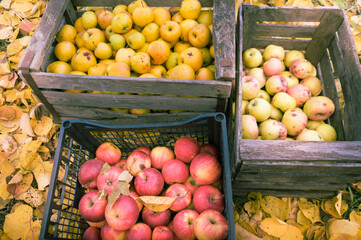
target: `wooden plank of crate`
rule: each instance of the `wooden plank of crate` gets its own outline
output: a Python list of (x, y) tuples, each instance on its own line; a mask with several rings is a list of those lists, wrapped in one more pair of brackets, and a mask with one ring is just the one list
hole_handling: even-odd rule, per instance
[(213, 40), (215, 59), (215, 77), (217, 80), (224, 79), (233, 80), (235, 77), (235, 36), (235, 9), (233, 0), (214, 0), (213, 7)]
[(329, 97), (333, 102), (335, 106), (335, 110), (331, 117), (329, 118), (330, 124), (334, 127), (337, 134), (337, 141), (345, 141), (345, 134), (343, 126), (343, 121), (342, 114), (336, 87), (335, 79), (330, 62), (329, 56), (327, 50), (323, 56), (320, 60), (320, 62), (318, 66), (319, 70), (319, 77), (322, 83), (322, 88), (323, 95)]
[(294, 183), (280, 183), (278, 184), (274, 182), (269, 182), (265, 178), (264, 181), (256, 182), (241, 181), (237, 181), (237, 185), (241, 185), (243, 189), (249, 189), (253, 191), (259, 191), (256, 189), (264, 189), (285, 190), (287, 189), (292, 190), (310, 190), (331, 191), (337, 191), (343, 189), (348, 185), (344, 184), (339, 184), (335, 183), (333, 184), (317, 183), (315, 180), (314, 183), (306, 183), (302, 182)]
[(70, 1), (69, 3), (66, 10), (64, 15), (66, 19), (66, 22), (71, 25), (74, 26), (75, 22), (77, 19), (78, 18), (75, 11), (73, 4)]
[(239, 15), (238, 22), (240, 23), (238, 28), (237, 28), (242, 35), (240, 36), (241, 46), (244, 48), (240, 50), (242, 52), (252, 46), (252, 40), (253, 32), (255, 28), (256, 24), (256, 18), (255, 20), (256, 14), (258, 9), (253, 6), (250, 6), (246, 4), (244, 4), (239, 10)]
[(334, 37), (336, 32), (340, 26), (344, 19), (342, 12), (338, 11), (328, 11), (323, 14), (320, 23), (315, 32), (310, 43), (309, 44), (306, 49), (305, 58), (309, 60), (314, 66), (319, 62), (321, 58), (325, 53), (327, 48)]
[(299, 51), (305, 50), (310, 41), (310, 40), (300, 39), (296, 39), (276, 38), (266, 38), (258, 37), (254, 37), (251, 39), (252, 45), (252, 47), (263, 49), (267, 46), (271, 44), (275, 45), (279, 45), (283, 47), (286, 50), (301, 50)]
[[(277, 190), (261, 189), (257, 189), (257, 192), (259, 192), (264, 196), (286, 197), (301, 197), (318, 198), (322, 198), (331, 197), (335, 195), (336, 191), (316, 191), (318, 190), (312, 191), (296, 191), (291, 189), (283, 190)], [(246, 189), (242, 189), (241, 186), (240, 187), (236, 181), (234, 184), (233, 182), (233, 196), (239, 196), (237, 197), (243, 196), (247, 196), (253, 190)]]
[(328, 47), (328, 51), (330, 55), (330, 59), (333, 67), (334, 75), (337, 77), (342, 78), (344, 75), (344, 60), (341, 51), (340, 43), (338, 35), (336, 34), (334, 39), (333, 39)]
[(46, 91), (42, 92), (51, 104), (77, 106), (101, 107), (114, 108), (128, 108), (151, 109), (166, 109), (196, 111), (207, 111), (214, 112), (217, 105), (217, 98), (178, 97), (160, 96), (129, 95), (96, 94), (86, 93), (74, 93), (66, 92)]
[[(135, 0), (124, 0), (120, 2), (119, 0), (102, 0), (101, 2), (98, 0), (72, 0), (74, 6), (84, 6), (82, 7), (89, 6), (100, 6), (113, 7), (119, 4), (129, 5), (130, 3), (134, 1)], [(153, 7), (179, 7), (181, 4), (182, 0), (175, 0), (171, 1), (165, 0), (146, 0), (147, 5)], [(211, 0), (200, 0), (202, 7), (212, 7), (213, 1)]]
[[(282, 141), (284, 142), (276, 141), (263, 141), (261, 145), (258, 140), (254, 140), (242, 139), (240, 142), (240, 156), (242, 160), (276, 160), (274, 161), (283, 160), (288, 160), (291, 156), (284, 153), (289, 153), (293, 156), (297, 156), (297, 159), (292, 156), (292, 159), (300, 161), (304, 160), (309, 161), (322, 160), (335, 161), (342, 160), (342, 162), (350, 162), (361, 159), (361, 141), (348, 142), (342, 141), (325, 142), (325, 141), (316, 143), (311, 141)], [(269, 152), (272, 148), (272, 154)]]
[(213, 97), (217, 96), (220, 98), (228, 98), (230, 95), (232, 83), (227, 81), (205, 81), (191, 80), (169, 79), (137, 78), (135, 77), (123, 78), (107, 76), (90, 76), (54, 74), (38, 72), (36, 73), (32, 73), (32, 77), (37, 80), (38, 88), (55, 89), (65, 89), (88, 90), (124, 92), (136, 93), (157, 94), (169, 94), (195, 96)]
[(348, 136), (347, 141), (361, 141), (361, 99), (360, 95), (361, 89), (361, 68), (356, 50), (355, 44), (353, 39), (351, 30), (348, 22), (346, 13), (343, 12), (345, 20), (340, 27), (338, 31), (338, 38), (339, 36), (341, 50), (344, 58), (345, 66), (344, 70), (346, 74), (345, 82), (341, 82), (343, 91), (347, 91), (349, 101), (347, 101), (345, 107), (344, 111), (344, 115), (345, 127), (350, 128), (350, 133), (354, 133), (352, 135)]
[(280, 24), (257, 23), (254, 30), (253, 31), (253, 36), (266, 37), (282, 37), (303, 38), (312, 38), (313, 35), (317, 27), (318, 26), (302, 25)]

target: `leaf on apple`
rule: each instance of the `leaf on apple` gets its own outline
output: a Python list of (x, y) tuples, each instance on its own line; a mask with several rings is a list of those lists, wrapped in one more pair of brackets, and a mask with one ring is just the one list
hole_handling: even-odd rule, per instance
[(261, 206), (264, 212), (268, 213), (270, 216), (278, 218), (283, 221), (287, 219), (289, 210), (287, 205), (285, 202), (278, 198), (271, 196), (265, 196), (261, 201)]
[(33, 207), (38, 208), (44, 201), (42, 193), (42, 192), (32, 187), (30, 187), (27, 191), (23, 193), (16, 197), (16, 200), (22, 200), (24, 201)]
[(109, 171), (111, 167), (108, 163), (104, 163), (104, 164), (99, 174), (103, 174)]
[(112, 192), (108, 197), (108, 208), (111, 209), (115, 202), (116, 202), (120, 195), (129, 195), (129, 191), (130, 185), (128, 182), (124, 181), (119, 181), (118, 186), (118, 188), (112, 191)]
[(133, 178), (133, 174), (132, 176), (129, 171), (126, 170), (124, 171), (119, 175), (118, 180), (119, 181), (124, 181), (129, 183)]
[(288, 224), (284, 222), (277, 218), (273, 217), (271, 218), (266, 218), (259, 224), (259, 228), (263, 231), (269, 235), (274, 237), (278, 237), (278, 238), (285, 234), (287, 230), (287, 226)]
[(7, 191), (14, 196), (17, 196), (27, 191), (30, 187), (33, 181), (33, 177), (32, 173), (27, 173), (25, 176), (24, 174), (20, 182), (12, 184), (8, 184), (7, 187)]
[(13, 206), (13, 207), (10, 214), (6, 215), (3, 228), (5, 233), (12, 239), (20, 239), (25, 231), (28, 229), (28, 226), (32, 220), (33, 216), (33, 211), (32, 207), (26, 204), (17, 204)]
[(105, 189), (101, 189), (103, 190), (99, 191), (97, 195), (98, 195), (99, 199), (106, 199), (107, 197), (107, 191)]
[(166, 210), (171, 207), (176, 198), (175, 197), (159, 196), (140, 196), (139, 198), (142, 204), (149, 209), (155, 212), (161, 212)]
[(322, 222), (320, 214), (320, 207), (317, 205), (307, 201), (306, 199), (302, 198), (300, 198), (298, 202), (298, 207), (305, 217), (311, 221), (311, 223)]

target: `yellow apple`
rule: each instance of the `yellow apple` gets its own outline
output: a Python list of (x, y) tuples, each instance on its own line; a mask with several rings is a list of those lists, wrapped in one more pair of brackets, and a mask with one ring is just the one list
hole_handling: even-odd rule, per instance
[(113, 59), (103, 59), (105, 60), (100, 60), (99, 63), (104, 63), (108, 65), (108, 66), (115, 62), (115, 60)]
[(87, 32), (85, 30), (80, 32), (76, 35), (75, 42), (75, 43), (78, 48), (80, 48), (84, 47), (85, 43), (84, 45), (83, 35)]
[(188, 35), (190, 31), (194, 26), (198, 25), (198, 24), (195, 20), (191, 19), (185, 19), (179, 24), (181, 28), (181, 37), (180, 35), (181, 40), (185, 42), (189, 42), (189, 37)]
[(301, 133), (297, 135), (296, 140), (299, 141), (324, 141), (324, 140), (320, 133), (314, 130), (312, 130), (304, 129)]
[(163, 65), (152, 65), (150, 69), (150, 73), (154, 75), (157, 78), (165, 78), (167, 70), (166, 69)]
[(168, 58), (170, 54), (170, 49), (168, 45), (164, 41), (160, 41), (158, 40), (150, 43), (148, 48), (147, 51), (147, 52), (151, 58), (151, 63), (154, 64), (162, 64), (167, 61)]
[(175, 52), (172, 52), (169, 56), (165, 64), (166, 67), (169, 71), (169, 69), (173, 68), (178, 65), (178, 61), (179, 53)]
[(197, 72), (196, 75), (196, 80), (213, 80), (215, 79), (214, 74), (212, 71), (207, 68), (203, 67), (204, 68), (200, 68)]
[(214, 51), (214, 47), (212, 44), (209, 49), (211, 55), (214, 60), (215, 57)]
[(199, 17), (201, 10), (201, 3), (197, 0), (183, 0), (181, 4), (180, 11), (181, 14), (184, 19), (196, 19)]
[(302, 80), (301, 80), (300, 84), (301, 84), (308, 87), (310, 89), (312, 96), (317, 96), (321, 93), (322, 89), (322, 84), (319, 78), (313, 76), (309, 76)]
[(283, 114), (281, 110), (280, 110), (271, 104), (271, 111), (270, 118), (278, 121), (281, 121), (282, 119)]
[(105, 42), (105, 37), (104, 32), (97, 28), (92, 28), (90, 29), (89, 29), (83, 34), (82, 39), (83, 37), (84, 47), (85, 47), (90, 50), (95, 50), (95, 49), (100, 42)]
[(133, 19), (133, 22), (137, 25), (141, 27), (143, 27), (152, 22), (153, 22), (154, 18), (154, 13), (152, 8), (150, 7), (139, 7), (135, 9), (132, 15)]
[(93, 53), (89, 50), (85, 48), (80, 48), (72, 58), (71, 61), (71, 65), (73, 69), (73, 70), (77, 71), (88, 72), (88, 69), (91, 67), (96, 65), (97, 63), (97, 61)]
[(172, 17), (171, 20), (177, 22), (179, 25), (184, 19), (180, 13), (181, 12), (179, 12), (175, 13)]
[(141, 74), (148, 73), (150, 70), (150, 57), (148, 53), (141, 52), (137, 52), (130, 60), (130, 65), (132, 70), (137, 73)]
[(180, 53), (186, 49), (192, 46), (191, 45), (191, 44), (187, 42), (182, 41), (178, 41), (174, 46), (174, 52)]
[(104, 9), (101, 10), (98, 16), (98, 24), (101, 28), (105, 30), (107, 27), (111, 25), (112, 20), (114, 16), (112, 12), (104, 8)]
[(123, 35), (123, 36), (127, 42), (128, 37), (132, 34), (136, 32), (140, 32), (139, 31), (133, 28), (134, 29), (132, 29), (128, 32), (124, 34)]
[(110, 42), (113, 50), (118, 51), (120, 49), (125, 47), (125, 43), (126, 43), (125, 39), (122, 35), (118, 34), (112, 34), (109, 39)]
[(206, 67), (214, 73), (215, 73), (215, 65), (210, 65)]
[(187, 79), (194, 80), (195, 78), (195, 73), (192, 67), (186, 64), (178, 64), (178, 65), (171, 69), (167, 71), (166, 76), (167, 79)]
[[(254, 48), (249, 48), (245, 50), (242, 55), (243, 65), (244, 65), (249, 68), (255, 68), (261, 65), (263, 60), (262, 59), (262, 55), (260, 51), (258, 49)], [(212, 46), (213, 48), (213, 45)], [(214, 56), (213, 57), (214, 59)]]
[(322, 124), (325, 124), (324, 121), (320, 120), (308, 120), (306, 127), (307, 129), (312, 130), (316, 130), (317, 127)]
[(61, 61), (56, 61), (50, 64), (49, 64), (46, 70), (46, 72), (51, 73), (66, 74), (70, 74), (72, 72), (72, 68), (68, 63)]
[(250, 115), (242, 115), (242, 138), (245, 139), (255, 139), (258, 137), (259, 133), (257, 122), (254, 116)]
[(160, 28), (160, 34), (162, 39), (168, 42), (174, 42), (178, 40), (181, 35), (181, 28), (179, 24), (173, 21), (168, 21), (164, 23), (163, 23)]
[(150, 44), (151, 43), (146, 43), (148, 42), (144, 43), (144, 46), (143, 44), (142, 48), (136, 50), (136, 52), (147, 52), (148, 48)]
[(206, 67), (211, 64), (213, 59), (212, 60), (212, 56), (211, 56), (208, 48), (198, 48), (201, 52), (203, 60), (203, 63), (202, 67)]
[(127, 11), (128, 8), (127, 5), (121, 4), (118, 5), (113, 8), (112, 14), (113, 13), (115, 15), (116, 15), (121, 12), (126, 11)]
[(212, 37), (211, 32), (207, 26), (203, 24), (198, 24), (195, 26), (189, 31), (188, 36), (189, 42), (193, 45), (191, 46), (202, 48), (202, 47), (206, 47), (210, 42)]
[(291, 72), (287, 71), (282, 71), (279, 75), (283, 76), (287, 82), (288, 87), (290, 87), (294, 85), (299, 84), (299, 79), (294, 76)]
[(123, 62), (130, 66), (130, 59), (136, 54), (134, 50), (130, 48), (122, 48), (118, 50), (116, 56), (115, 55), (115, 60), (118, 62)]
[(88, 70), (88, 75), (106, 75), (106, 70), (108, 66), (107, 64), (103, 63), (99, 63), (94, 66), (90, 67)]
[(132, 2), (128, 5), (128, 12), (131, 14), (133, 14), (134, 10), (139, 7), (147, 7), (147, 5), (145, 1), (141, 0), (136, 0)]
[(76, 52), (76, 48), (72, 42), (68, 41), (62, 41), (56, 45), (54, 51), (55, 55), (60, 61), (64, 61), (65, 62), (69, 61)]
[(158, 25), (154, 23), (148, 23), (143, 29), (141, 33), (144, 35), (145, 39), (145, 41), (149, 43), (154, 41), (158, 39), (160, 36), (160, 29)]
[(88, 75), (86, 73), (79, 71), (73, 71), (71, 72), (70, 73), (70, 74), (77, 75)]
[(156, 24), (160, 27), (164, 22), (171, 20), (171, 15), (168, 9), (167, 9), (163, 7), (157, 7), (153, 9), (154, 15), (154, 23)]
[(337, 135), (336, 131), (331, 125), (327, 124), (321, 124), (315, 129), (322, 137), (325, 141), (336, 141), (337, 139)]
[(121, 62), (114, 62), (114, 63), (108, 66), (106, 70), (106, 75), (111, 76), (129, 77), (130, 77), (130, 70), (129, 66), (125, 63)]
[(297, 59), (305, 59), (304, 54), (300, 51), (296, 50), (292, 50), (288, 52), (285, 55), (284, 62), (286, 67), (289, 68), (292, 62)]
[(81, 21), (82, 21), (81, 19), (83, 18), (80, 17), (75, 21), (74, 26), (78, 33), (85, 30), (82, 25)]
[(77, 34), (77, 30), (72, 26), (68, 24), (66, 24), (60, 29), (56, 36), (56, 39), (58, 43), (64, 41), (69, 41), (73, 43), (75, 43), (75, 39)]
[(107, 59), (111, 57), (112, 55), (112, 49), (107, 43), (101, 42), (100, 42), (96, 48), (95, 47), (94, 54), (95, 56), (100, 59)]
[(87, 30), (88, 29), (94, 28), (96, 27), (98, 22), (96, 14), (92, 11), (87, 11), (83, 13), (81, 17), (81, 21), (83, 28)]
[(198, 18), (197, 17), (197, 22), (201, 24), (203, 24), (207, 26), (209, 26), (213, 24), (213, 13), (209, 10), (202, 10), (200, 14)]
[(126, 38), (126, 41), (129, 47), (135, 50), (142, 48), (145, 43), (145, 38), (143, 34), (139, 32), (135, 32), (131, 34)]
[(125, 34), (126, 33), (132, 29), (133, 22), (131, 16), (126, 12), (120, 12), (120, 13), (114, 16), (111, 24), (113, 32), (121, 34)]
[(295, 99), (291, 96), (288, 94), (284, 92), (279, 92), (275, 94), (272, 99), (272, 105), (279, 109), (283, 112), (285, 112), (290, 109), (295, 109), (297, 105), (296, 104), (296, 99)]
[(178, 64), (187, 64), (192, 67), (195, 72), (199, 70), (202, 66), (203, 62), (203, 58), (201, 52), (198, 48), (192, 47), (190, 47), (182, 52), (179, 56), (178, 59)]
[(141, 78), (156, 78), (156, 76), (151, 73), (146, 73), (139, 76)]
[(263, 60), (266, 61), (272, 58), (276, 58), (280, 60), (282, 62), (285, 57), (285, 52), (283, 47), (281, 46), (270, 44), (264, 49), (263, 56)]

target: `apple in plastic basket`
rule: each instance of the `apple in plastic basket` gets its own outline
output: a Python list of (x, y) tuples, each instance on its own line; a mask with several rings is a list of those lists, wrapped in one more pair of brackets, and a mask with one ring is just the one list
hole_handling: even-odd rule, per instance
[(181, 137), (175, 142), (174, 151), (176, 158), (186, 163), (190, 163), (195, 156), (199, 153), (199, 146), (198, 141), (191, 137)]
[(199, 215), (196, 211), (188, 209), (186, 209), (179, 212), (175, 215), (173, 220), (172, 223), (173, 231), (178, 238), (183, 239), (195, 239), (194, 227), (194, 223), (195, 221)]
[(227, 237), (228, 229), (228, 224), (225, 218), (222, 214), (215, 210), (211, 209), (210, 209), (203, 212), (195, 219), (194, 226), (194, 230), (195, 234), (198, 239), (224, 239)]
[(150, 156), (142, 151), (134, 151), (128, 156), (127, 161), (127, 168), (130, 173), (134, 176), (135, 176), (141, 171), (147, 168), (150, 168), (151, 166), (151, 160)]
[(189, 170), (187, 165), (183, 162), (177, 159), (173, 159), (165, 164), (162, 169), (162, 174), (166, 183), (170, 185), (176, 183), (182, 183), (186, 181), (189, 175)]
[(110, 165), (115, 165), (121, 158), (121, 152), (119, 148), (114, 144), (109, 142), (104, 142), (106, 143), (103, 143), (97, 148), (96, 153), (96, 158), (103, 161), (103, 162), (107, 162)]
[(150, 195), (155, 196), (159, 195), (162, 191), (164, 186), (164, 180), (162, 175), (157, 169), (153, 168), (146, 168), (137, 174), (134, 181), (134, 186), (136, 190), (136, 192), (140, 195)]
[(164, 146), (157, 146), (151, 150), (150, 157), (151, 157), (152, 167), (159, 169), (162, 169), (165, 164), (175, 158), (174, 154), (172, 150)]
[(128, 240), (151, 240), (152, 235), (152, 231), (150, 227), (147, 224), (143, 223), (137, 223), (129, 229), (126, 233), (125, 239)]
[(93, 222), (100, 222), (104, 220), (105, 218), (105, 209), (108, 203), (107, 198), (106, 200), (105, 193), (103, 196), (100, 191), (96, 190), (91, 190), (82, 197), (79, 202), (79, 208), (80, 214), (85, 220)]
[(152, 229), (158, 226), (164, 226), (168, 225), (171, 219), (171, 211), (168, 209), (164, 210), (166, 211), (156, 212), (151, 210), (151, 209), (144, 207), (142, 213), (142, 220), (152, 228)]
[(108, 170), (102, 173), (102, 172), (98, 175), (97, 182), (97, 187), (100, 191), (101, 190), (105, 189), (107, 193), (108, 197), (112, 192), (112, 191), (118, 188), (118, 184), (119, 182), (118, 180), (119, 176), (123, 171), (122, 169), (116, 166), (111, 166)]
[(218, 180), (221, 177), (222, 173), (222, 166), (220, 162), (212, 155), (208, 153), (200, 153), (193, 159), (190, 165), (190, 171), (191, 175), (195, 180), (198, 184), (211, 184)]
[(97, 186), (97, 178), (104, 164), (104, 162), (100, 160), (96, 159), (90, 159), (83, 163), (80, 167), (78, 174), (78, 178), (79, 182), (82, 186), (82, 187), (89, 188), (96, 188)]
[(192, 196), (190, 192), (186, 186), (182, 184), (177, 183), (168, 187), (168, 188), (165, 193), (166, 196), (170, 197), (174, 197), (176, 198), (170, 208), (173, 211), (179, 211), (184, 209), (188, 207), (190, 204), (192, 200)]
[(225, 207), (224, 197), (222, 192), (217, 188), (211, 185), (206, 185), (198, 188), (195, 192), (193, 197), (193, 201), (194, 207), (198, 213), (202, 213), (204, 211), (208, 209), (213, 209), (221, 213), (222, 213)]

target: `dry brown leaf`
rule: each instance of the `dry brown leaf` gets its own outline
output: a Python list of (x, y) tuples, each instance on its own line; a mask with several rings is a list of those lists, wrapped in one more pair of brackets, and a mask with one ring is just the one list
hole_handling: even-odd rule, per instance
[(175, 197), (159, 196), (140, 196), (139, 199), (144, 206), (151, 210), (155, 212), (161, 212), (166, 210), (172, 205), (176, 198)]
[(114, 204), (120, 196), (121, 195), (129, 195), (129, 191), (130, 185), (127, 181), (119, 181), (118, 184), (117, 189), (114, 189), (108, 197), (108, 206), (110, 210)]
[(22, 35), (24, 36), (28, 36), (30, 32), (32, 32), (36, 28), (35, 24), (33, 24), (30, 20), (26, 19), (24, 19), (24, 21), (23, 19), (19, 25), (19, 28)]
[[(4, 232), (12, 239), (17, 239), (21, 238), (23, 234), (26, 230), (27, 229), (29, 224), (32, 220), (33, 215), (33, 211), (32, 207), (26, 204), (19, 204), (21, 205), (17, 205), (15, 210), (10, 213), (10, 214), (6, 215), (4, 225)], [(13, 210), (15, 206), (14, 204), (13, 208)]]
[(50, 182), (53, 165), (53, 163), (48, 161), (44, 161), (32, 170), (32, 172), (33, 172), (38, 185), (38, 189), (40, 190), (44, 190), (49, 184)]
[(44, 201), (43, 197), (42, 192), (37, 189), (30, 187), (27, 191), (23, 193), (16, 197), (16, 200), (22, 200), (29, 204), (30, 205), (35, 208), (39, 207)]
[(13, 33), (13, 28), (11, 26), (7, 26), (9, 27), (6, 27), (0, 30), (0, 40), (5, 40), (9, 38), (10, 38)]
[(11, 72), (10, 74), (0, 76), (0, 87), (8, 89), (6, 88), (14, 88), (15, 84), (15, 83), (17, 79), (18, 78), (16, 73), (15, 72)]
[(42, 116), (41, 119), (36, 125), (33, 130), (34, 130), (34, 133), (38, 136), (48, 136), (49, 133), (53, 126), (53, 122), (52, 118), (46, 116)]
[(10, 155), (16, 151), (18, 147), (18, 143), (16, 141), (14, 137), (8, 134), (7, 135), (5, 139), (2, 144), (2, 147), (6, 154), (9, 155)]
[(33, 176), (31, 173), (27, 173), (29, 174), (24, 175), (21, 181), (17, 183), (13, 184), (8, 184), (7, 189), (8, 192), (14, 196), (17, 196), (27, 191), (32, 183), (33, 181)]
[(14, 108), (10, 106), (5, 105), (0, 107), (0, 120), (6, 121), (10, 121), (14, 119), (16, 116), (16, 112)]
[(17, 127), (15, 128), (19, 127), (20, 121), (20, 119), (23, 113), (21, 109), (19, 107), (15, 106), (10, 106), (15, 112), (16, 113), (15, 118), (12, 119), (8, 121), (6, 120), (0, 120), (0, 125), (6, 128), (10, 128)]
[(18, 171), (14, 174), (16, 175), (13, 175), (11, 179), (8, 183), (9, 184), (16, 184), (20, 182), (23, 178), (23, 174), (19, 171)]

